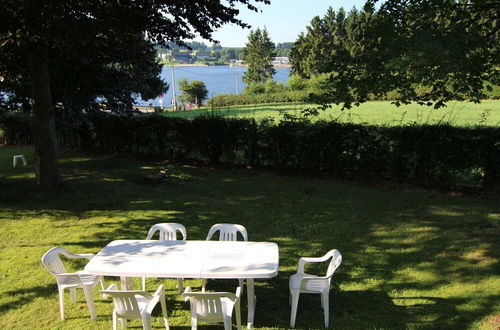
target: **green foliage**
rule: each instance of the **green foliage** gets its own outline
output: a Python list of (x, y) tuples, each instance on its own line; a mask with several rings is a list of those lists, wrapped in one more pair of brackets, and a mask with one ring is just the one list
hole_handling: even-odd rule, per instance
[(270, 39), (265, 28), (262, 30), (258, 28), (255, 30), (250, 32), (247, 43), (243, 51), (243, 60), (248, 66), (247, 70), (242, 80), (248, 84), (255, 83), (263, 83), (271, 79), (276, 72), (271, 62), (275, 56), (274, 45)]
[(342, 104), (347, 108), (370, 99), (385, 99), (390, 92), (398, 105), (413, 101), (438, 108), (451, 100), (468, 100), (477, 101), (488, 96), (483, 86), (484, 82), (496, 85), (498, 80), (500, 32), (498, 28), (498, 8), (489, 2), (430, 1), (426, 0), (413, 2), (392, 0), (383, 2), (377, 11), (374, 5), (375, 1), (368, 1), (362, 10), (352, 10), (347, 15), (342, 8), (336, 12), (330, 8), (323, 18), (315, 17), (307, 28), (307, 32), (298, 36), (291, 53), (291, 59), (294, 73), (304, 77), (312, 77), (319, 74), (326, 74), (328, 79), (326, 89), (314, 96), (316, 102), (325, 105), (329, 103)]
[[(163, 117), (155, 115), (131, 116), (100, 114), (89, 114), (88, 125), (81, 124), (74, 128), (67, 122), (65, 144), (79, 148), (83, 147), (106, 153), (115, 152), (139, 156), (174, 160), (187, 159), (203, 160), (213, 163), (221, 162), (238, 165), (269, 166), (279, 170), (319, 171), (328, 173), (338, 178), (353, 179), (382, 179), (399, 182), (409, 182), (417, 185), (450, 189), (471, 181), (478, 185), (493, 186), (500, 184), (500, 127), (463, 128), (446, 125), (416, 125), (397, 127), (386, 127), (339, 123), (334, 121), (322, 121), (312, 122), (298, 119), (291, 116), (274, 124), (269, 121), (257, 122), (253, 119), (229, 118), (208, 115), (195, 118), (191, 121), (185, 119)], [(17, 124), (13, 127), (3, 124), (6, 135), (12, 134), (10, 130), (19, 128)], [(30, 131), (22, 128), (20, 132)], [(77, 141), (86, 141), (83, 145)]]
[[(54, 124), (54, 104), (62, 103), (66, 106), (82, 110), (82, 100), (77, 97), (83, 95), (83, 105), (106, 92), (105, 97), (110, 106), (121, 111), (130, 109), (131, 93), (138, 92), (148, 99), (166, 88), (157, 75), (160, 71), (159, 65), (152, 61), (156, 53), (152, 47), (153, 43), (166, 46), (167, 41), (185, 45), (184, 40), (193, 39), (197, 36), (213, 41), (213, 30), (228, 22), (244, 28), (249, 26), (236, 17), (240, 11), (235, 4), (240, 4), (250, 10), (257, 11), (254, 3), (270, 4), (269, 0), (236, 0), (228, 2), (208, 0), (185, 1), (175, 0), (147, 2), (121, 1), (114, 0), (97, 2), (79, 1), (64, 2), (58, 1), (27, 1), (21, 5), (15, 0), (3, 0), (0, 12), (0, 71), (8, 82), (1, 87), (11, 84), (7, 91), (16, 96), (32, 99), (34, 107), (34, 130), (38, 181), (43, 188), (53, 188), (60, 185), (61, 178), (58, 172)], [(61, 80), (69, 80), (71, 84), (60, 83), (57, 72)]]
[(8, 113), (0, 115), (0, 128), (3, 132), (3, 138), (6, 144), (13, 145), (25, 145), (32, 144), (33, 142), (32, 126), (31, 125), (32, 117), (27, 114), (21, 114)]
[(308, 91), (287, 91), (276, 93), (264, 93), (264, 86), (260, 84), (255, 85), (248, 85), (252, 88), (245, 94), (236, 95), (232, 94), (220, 94), (216, 95), (207, 101), (207, 105), (211, 107), (223, 107), (237, 105), (248, 105), (253, 104), (253, 105), (269, 103), (278, 103), (305, 102), (308, 98)]
[(260, 94), (265, 93), (269, 94), (274, 93), (280, 93), (285, 91), (285, 87), (284, 83), (280, 82), (277, 82), (272, 79), (268, 79), (265, 83), (251, 83), (245, 88), (244, 93), (249, 95), (256, 94)]
[(301, 76), (292, 74), (287, 82), (286, 90), (303, 90), (307, 89), (308, 85), (308, 81), (302, 77)]
[(189, 82), (186, 77), (178, 82), (180, 89), (182, 93), (180, 96), (181, 101), (185, 103), (195, 104), (200, 106), (207, 97), (208, 91), (204, 83), (204, 82), (196, 80)]

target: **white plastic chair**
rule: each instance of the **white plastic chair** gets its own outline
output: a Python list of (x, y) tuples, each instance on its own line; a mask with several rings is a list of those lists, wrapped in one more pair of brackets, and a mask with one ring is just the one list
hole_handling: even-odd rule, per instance
[(154, 294), (152, 294), (146, 291), (126, 290), (117, 290), (114, 284), (107, 290), (100, 290), (101, 293), (110, 295), (112, 297), (114, 305), (113, 318), (113, 330), (117, 330), (118, 326), (118, 320), (121, 320), (122, 326), (125, 330), (127, 320), (141, 319), (144, 330), (151, 329), (151, 315), (155, 306), (160, 302), (162, 310), (165, 327), (168, 330), (169, 326), (167, 316), (167, 312), (164, 285), (160, 285)]
[[(291, 310), (291, 315), (290, 324), (291, 328), (295, 327), (296, 314), (300, 293), (312, 293), (321, 295), (321, 303), (324, 313), (325, 328), (329, 326), (329, 294), (331, 278), (336, 270), (340, 265), (342, 261), (342, 257), (339, 251), (335, 249), (333, 249), (321, 257), (316, 258), (304, 257), (300, 258), (298, 262), (298, 269), (297, 273), (291, 276), (289, 282)], [(311, 275), (304, 272), (304, 265), (307, 263), (320, 263), (328, 260), (331, 259), (326, 275), (322, 276)]]
[(206, 240), (211, 240), (215, 233), (219, 232), (219, 241), (238, 241), (238, 233), (240, 233), (244, 241), (248, 241), (248, 236), (246, 228), (244, 226), (237, 224), (232, 224), (225, 223), (221, 224), (216, 224), (211, 227), (207, 236)]
[(24, 155), (20, 154), (18, 155), (14, 155), (13, 158), (13, 167), (16, 167), (18, 161), (22, 161), (23, 165), (26, 166), (27, 166), (27, 161)]
[(102, 289), (104, 289), (104, 282), (102, 276), (87, 274), (83, 272), (67, 273), (59, 255), (62, 255), (68, 258), (85, 258), (90, 260), (93, 256), (93, 254), (74, 254), (61, 247), (54, 247), (45, 253), (41, 259), (42, 263), (51, 274), (56, 277), (59, 295), (59, 300), (61, 319), (64, 320), (64, 290), (68, 288), (73, 302), (76, 302), (76, 289), (79, 288), (83, 289), (83, 290), (92, 321), (97, 319), (94, 302), (93, 293), (94, 287), (100, 282)]
[[(244, 241), (248, 241), (248, 236), (246, 228), (244, 226), (237, 224), (232, 224), (225, 223), (221, 224), (216, 224), (211, 227), (207, 236), (206, 240), (211, 240), (214, 235), (219, 231), (219, 241), (238, 241), (238, 232), (242, 236)], [(202, 291), (204, 292), (206, 288), (206, 278), (202, 282)], [(239, 285), (243, 290), (244, 286), (243, 279), (239, 279)]]
[[(148, 240), (152, 239), (156, 232), (159, 232), (159, 240), (177, 240), (177, 231), (182, 235), (182, 240), (187, 240), (187, 233), (184, 225), (177, 223), (159, 223), (152, 226), (149, 231), (146, 238)], [(183, 280), (179, 277), (177, 285), (180, 293), (182, 293), (183, 284)], [(146, 289), (146, 279), (144, 276), (142, 279), (142, 290), (145, 291)]]
[(199, 293), (191, 292), (191, 288), (187, 287), (185, 291), (181, 296), (186, 300), (184, 301), (190, 300), (191, 318), (191, 326), (192, 330), (196, 330), (199, 321), (210, 323), (215, 323), (224, 322), (224, 330), (228, 330), (232, 329), (232, 313), (234, 308), (236, 316), (237, 330), (241, 330), (241, 316), (240, 311), (241, 289), (240, 287), (237, 288), (236, 293), (222, 292), (203, 292)]
[(180, 232), (182, 236), (182, 240), (187, 240), (187, 233), (184, 225), (177, 223), (159, 223), (152, 226), (149, 231), (146, 239), (150, 241), (156, 232), (159, 232), (159, 240), (177, 240), (177, 232)]

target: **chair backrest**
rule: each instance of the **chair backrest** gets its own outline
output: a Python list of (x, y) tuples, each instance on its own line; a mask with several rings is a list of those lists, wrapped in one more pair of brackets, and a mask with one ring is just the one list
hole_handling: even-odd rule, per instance
[(342, 257), (341, 253), (338, 250), (334, 249), (327, 253), (327, 255), (330, 255), (331, 259), (330, 263), (328, 267), (326, 277), (332, 277), (334, 273), (340, 265), (342, 262)]
[(234, 303), (239, 297), (241, 290), (239, 287), (237, 293), (223, 292), (212, 292), (208, 293), (204, 292), (185, 292), (181, 296), (190, 301), (191, 311), (193, 313), (198, 317), (204, 320), (211, 321), (221, 321), (224, 319), (224, 315), (231, 313), (232, 307), (228, 310), (229, 306), (223, 302), (226, 297)]
[(63, 248), (59, 247), (53, 247), (42, 256), (41, 261), (47, 270), (52, 274), (57, 274), (66, 272), (65, 268), (60, 258), (60, 254), (69, 254), (69, 252)]
[(211, 227), (207, 236), (206, 240), (211, 240), (214, 234), (219, 231), (219, 241), (238, 241), (238, 233), (240, 233), (244, 241), (248, 241), (248, 236), (246, 228), (244, 226), (237, 224), (229, 224), (226, 223), (222, 224), (216, 224)]
[(133, 319), (141, 319), (141, 311), (137, 300), (137, 296), (142, 296), (149, 300), (153, 296), (148, 292), (144, 291), (128, 290), (99, 290), (103, 294), (107, 294), (112, 297), (114, 305), (115, 312), (120, 316), (124, 318)]
[(146, 239), (148, 240), (151, 239), (156, 232), (159, 231), (159, 240), (177, 240), (177, 232), (180, 232), (182, 236), (182, 240), (186, 240), (187, 236), (187, 233), (184, 225), (177, 223), (159, 223), (152, 226), (149, 231)]

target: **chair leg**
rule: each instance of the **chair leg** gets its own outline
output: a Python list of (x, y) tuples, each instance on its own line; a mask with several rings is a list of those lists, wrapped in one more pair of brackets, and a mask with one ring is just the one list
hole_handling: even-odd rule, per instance
[(227, 330), (232, 330), (232, 321), (230, 316), (225, 315), (224, 318), (224, 329)]
[(241, 288), (241, 293), (243, 296), (244, 290), (244, 279), (239, 279), (239, 285)]
[(64, 320), (64, 290), (60, 288), (58, 289), (59, 293), (59, 304), (61, 320)]
[(163, 294), (160, 299), (161, 308), (162, 310), (165, 327), (168, 330), (169, 330), (169, 325), (167, 315), (167, 310), (165, 297)]
[(76, 289), (72, 288), (73, 289), (69, 289), (72, 302), (76, 302), (77, 300), (76, 293)]
[(323, 309), (324, 315), (325, 328), (328, 328), (329, 324), (329, 291), (326, 291), (321, 294), (322, 300)]
[(117, 330), (118, 328), (118, 324), (117, 326), (118, 321), (117, 319), (117, 315), (115, 311), (114, 310), (112, 315), (113, 321), (113, 330)]
[[(100, 285), (102, 290), (106, 290), (104, 279), (102, 276), (101, 276), (99, 280)], [(105, 299), (107, 299), (109, 296), (106, 294), (102, 294), (102, 298)], [(107, 289), (110, 290), (111, 288), (111, 284), (110, 287)]]
[(202, 279), (202, 292), (205, 292), (206, 288), (207, 279), (206, 281), (206, 279)]
[(177, 287), (179, 291), (179, 294), (182, 294), (183, 292), (183, 279), (181, 278), (180, 277), (177, 281)]
[(127, 320), (125, 318), (121, 318), (120, 321), (121, 321), (122, 329), (126, 329), (127, 327)]
[(87, 304), (91, 318), (93, 321), (97, 321), (97, 317), (94, 302), (93, 291), (93, 287), (89, 285), (84, 285), (83, 288), (84, 293)]
[(143, 314), (141, 318), (142, 318), (143, 328), (143, 330), (150, 330), (152, 329), (151, 320), (151, 315), (149, 314)]
[(235, 304), (235, 312), (236, 316), (237, 328), (239, 330), (241, 330), (241, 310), (240, 299), (237, 299), (236, 303)]
[(300, 291), (291, 291), (292, 300), (291, 313), (290, 323), (290, 327), (293, 328), (295, 327), (296, 316), (299, 299), (300, 293)]
[(197, 318), (195, 314), (193, 313), (191, 313), (191, 329), (193, 330), (197, 330)]

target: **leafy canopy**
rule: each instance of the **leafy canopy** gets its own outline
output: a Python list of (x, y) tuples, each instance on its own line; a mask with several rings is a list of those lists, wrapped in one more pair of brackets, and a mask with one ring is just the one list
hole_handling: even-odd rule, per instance
[(375, 10), (375, 1), (368, 1), (362, 10), (353, 10), (348, 13), (341, 9), (336, 12), (330, 8), (324, 17), (314, 17), (304, 34), (299, 35), (292, 48), (291, 57), (294, 73), (307, 78), (320, 74), (328, 74), (328, 82), (324, 91), (312, 96), (315, 101), (325, 105), (330, 103), (341, 104), (346, 107), (366, 101), (369, 95), (383, 96), (392, 91), (397, 91), (396, 104), (413, 102), (440, 107), (450, 100), (468, 100), (476, 102), (485, 97), (485, 84), (499, 84), (500, 11), (497, 3), (490, 1), (419, 0), (415, 1), (387, 0), (380, 4), (380, 8)]
[(181, 101), (185, 103), (195, 104), (199, 107), (207, 97), (208, 91), (204, 82), (203, 81), (195, 80), (189, 82), (187, 78), (185, 78), (179, 81), (179, 86), (182, 93), (180, 96)]

